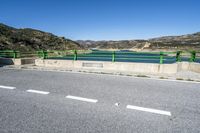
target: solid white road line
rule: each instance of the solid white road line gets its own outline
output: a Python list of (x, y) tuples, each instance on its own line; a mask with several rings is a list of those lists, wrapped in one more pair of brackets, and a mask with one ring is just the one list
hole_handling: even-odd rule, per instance
[(142, 111), (154, 113), (159, 114), (170, 116), (171, 116), (171, 113), (167, 111), (164, 111), (155, 109), (147, 108), (136, 106), (131, 105), (127, 105), (127, 109), (132, 109)]
[(26, 90), (27, 92), (40, 94), (46, 95), (50, 93), (49, 92), (36, 90)]
[(88, 102), (96, 103), (98, 100), (94, 99), (91, 99), (80, 97), (68, 95), (68, 96), (65, 97), (67, 98), (81, 101)]
[(6, 86), (0, 85), (0, 88), (12, 90), (17, 88), (16, 87)]

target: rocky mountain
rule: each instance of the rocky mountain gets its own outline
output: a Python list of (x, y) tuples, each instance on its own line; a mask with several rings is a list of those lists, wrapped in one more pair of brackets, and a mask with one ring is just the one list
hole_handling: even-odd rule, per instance
[(28, 28), (22, 29), (17, 29), (0, 23), (0, 50), (17, 50), (24, 51), (43, 50), (58, 50), (77, 49), (81, 49), (82, 47), (76, 42), (69, 39), (63, 38), (65, 37), (60, 37), (53, 35), (53, 34), (37, 30)]
[(138, 51), (146, 51), (144, 50), (150, 51), (163, 50), (167, 51), (184, 50), (200, 50), (200, 32), (197, 33), (179, 36), (170, 36), (155, 38), (147, 40), (130, 40), (112, 41), (95, 41), (85, 40), (87, 41), (78, 40), (77, 42), (81, 45), (86, 48), (90, 48), (107, 49), (128, 49)]

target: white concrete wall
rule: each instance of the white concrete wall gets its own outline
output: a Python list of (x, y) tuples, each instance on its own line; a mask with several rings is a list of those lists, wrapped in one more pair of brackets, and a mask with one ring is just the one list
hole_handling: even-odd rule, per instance
[(38, 59), (34, 61), (37, 66), (49, 67), (60, 68), (69, 68), (74, 69), (72, 68), (81, 69), (86, 69), (103, 70), (122, 71), (128, 72), (147, 73), (154, 73), (152, 74), (161, 73), (165, 73), (169, 74), (176, 73), (178, 65), (176, 64), (162, 64), (144, 63), (135, 63), (117, 62), (111, 62), (93, 61), (81, 61), (63, 60), (52, 60), (45, 59), (47, 60)]
[(163, 73), (170, 74), (177, 73), (178, 71), (178, 64), (176, 63), (172, 64), (158, 64), (160, 68), (159, 71), (159, 73)]
[(189, 64), (191, 63), (187, 62), (180, 62), (176, 63), (178, 64), (178, 71), (188, 71), (189, 69)]
[(7, 65), (18, 65), (31, 64), (35, 64), (35, 59), (29, 58), (18, 59), (8, 58), (0, 58), (0, 64)]
[(188, 69), (189, 67), (189, 71), (191, 71), (195, 72), (200, 73), (200, 63), (190, 63)]
[(63, 60), (52, 60), (44, 59), (46, 60), (40, 59), (12, 59), (0, 58), (0, 64), (11, 65), (16, 65), (31, 64), (35, 63), (36, 66), (49, 67), (59, 68), (76, 69), (88, 69), (97, 70), (118, 71), (131, 72), (140, 73), (144, 73), (155, 74), (159, 73), (172, 74), (176, 73), (180, 71), (191, 71), (200, 73), (200, 63), (181, 62), (172, 64), (163, 64), (143, 63), (137, 63), (119, 62), (115, 62), (95, 61), (83, 61)]

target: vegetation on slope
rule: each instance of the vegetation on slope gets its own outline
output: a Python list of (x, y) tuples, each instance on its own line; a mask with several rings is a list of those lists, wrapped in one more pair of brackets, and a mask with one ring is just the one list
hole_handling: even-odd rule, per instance
[(24, 51), (43, 50), (59, 50), (76, 49), (80, 49), (81, 47), (78, 43), (71, 40), (67, 39), (63, 37), (59, 37), (54, 35), (53, 34), (37, 30), (27, 28), (25, 29), (18, 29), (2, 24), (0, 24), (0, 50), (17, 50)]
[(136, 51), (140, 51), (144, 50), (153, 51), (164, 50), (162, 51), (191, 50), (200, 50), (200, 32), (194, 34), (190, 34), (181, 36), (170, 36), (150, 39), (148, 40), (132, 40), (110, 41), (97, 41), (85, 40), (87, 41), (80, 40), (76, 41), (76, 42), (66, 38), (53, 35), (53, 34), (41, 31), (28, 28), (24, 29), (18, 29), (2, 24), (0, 24), (0, 50), (18, 50), (22, 51), (45, 50), (56, 50), (79, 49), (88, 49), (92, 48), (101, 49), (127, 49)]

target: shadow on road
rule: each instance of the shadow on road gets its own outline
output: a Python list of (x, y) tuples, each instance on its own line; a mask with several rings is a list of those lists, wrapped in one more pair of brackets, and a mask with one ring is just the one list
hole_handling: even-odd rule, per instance
[(8, 65), (13, 65), (14, 63), (12, 59), (6, 58), (0, 58), (0, 67), (2, 67)]

